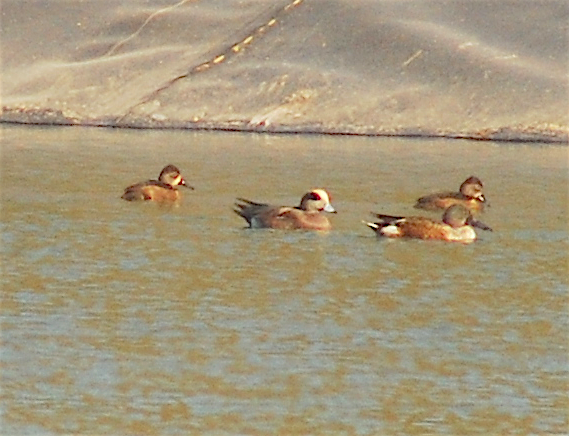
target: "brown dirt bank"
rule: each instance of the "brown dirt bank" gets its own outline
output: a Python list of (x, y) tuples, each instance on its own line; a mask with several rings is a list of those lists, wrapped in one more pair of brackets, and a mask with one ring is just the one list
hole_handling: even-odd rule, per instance
[(419, 0), (398, 1), (324, 0), (247, 0), (236, 2), (224, 0), (138, 1), (87, 0), (71, 5), (64, 0), (5, 1), (2, 12), (3, 92), (1, 122), (90, 125), (142, 128), (173, 128), (372, 135), (435, 136), (516, 141), (569, 142), (568, 40), (569, 4), (562, 0), (529, 2), (484, 0), (475, 2), (462, 0), (431, 2)]

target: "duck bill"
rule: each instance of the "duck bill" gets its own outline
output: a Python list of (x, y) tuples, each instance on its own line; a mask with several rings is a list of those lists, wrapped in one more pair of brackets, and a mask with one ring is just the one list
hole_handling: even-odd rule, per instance
[(324, 211), (330, 213), (336, 213), (336, 211), (330, 203), (329, 203), (324, 207)]
[(192, 186), (188, 185), (184, 179), (183, 178), (179, 184), (180, 185), (185, 187), (191, 190), (195, 190), (196, 189)]
[(480, 228), (478, 229), (489, 231), (493, 231), (493, 229), (484, 223), (472, 217), (470, 217), (467, 222), (467, 223), (473, 227)]

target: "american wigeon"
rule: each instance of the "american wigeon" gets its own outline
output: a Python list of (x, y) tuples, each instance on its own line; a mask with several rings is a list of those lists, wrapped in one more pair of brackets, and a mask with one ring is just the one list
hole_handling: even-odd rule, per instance
[(321, 212), (327, 212), (334, 213), (336, 212), (331, 203), (329, 194), (323, 189), (315, 189), (303, 195), (299, 207), (278, 206), (274, 206), (267, 204), (254, 202), (243, 198), (238, 198), (234, 212), (243, 218), (248, 222), (250, 228), (267, 228), (291, 230), (296, 229), (321, 230), (331, 230), (330, 220)]
[(454, 204), (460, 204), (467, 208), (472, 212), (481, 212), (486, 204), (486, 200), (483, 194), (483, 182), (477, 177), (471, 176), (461, 184), (459, 192), (445, 192), (437, 193), (425, 196), (418, 199), (414, 207), (427, 210), (445, 209)]
[(477, 237), (474, 227), (485, 230), (492, 231), (492, 229), (485, 224), (473, 218), (469, 210), (460, 204), (456, 204), (449, 207), (444, 213), (442, 222), (432, 220), (428, 218), (416, 216), (410, 217), (397, 217), (379, 214), (373, 214), (380, 220), (377, 222), (363, 222), (375, 231), (378, 236), (393, 238), (399, 238), (404, 237), (409, 238), (430, 239), (468, 243), (473, 242)]
[(121, 198), (128, 201), (145, 200), (149, 200), (159, 202), (173, 202), (180, 198), (179, 186), (184, 186), (193, 190), (194, 188), (186, 184), (185, 180), (181, 175), (179, 169), (173, 165), (166, 165), (162, 170), (157, 180), (149, 180), (132, 185), (126, 188)]

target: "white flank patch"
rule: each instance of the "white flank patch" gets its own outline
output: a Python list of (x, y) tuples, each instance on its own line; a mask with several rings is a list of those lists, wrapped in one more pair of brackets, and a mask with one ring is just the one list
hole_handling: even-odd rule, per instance
[(381, 234), (387, 236), (399, 236), (400, 234), (400, 230), (397, 226), (393, 225), (388, 225), (390, 226), (386, 226), (381, 229)]

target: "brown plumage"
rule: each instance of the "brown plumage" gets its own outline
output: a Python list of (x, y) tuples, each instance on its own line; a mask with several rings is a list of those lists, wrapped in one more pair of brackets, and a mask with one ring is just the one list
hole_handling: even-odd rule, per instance
[(289, 230), (296, 229), (319, 230), (331, 230), (331, 224), (329, 220), (322, 212), (336, 213), (330, 202), (330, 195), (323, 189), (314, 189), (303, 196), (298, 207), (278, 206), (273, 206), (268, 204), (255, 202), (242, 198), (238, 198), (235, 206), (234, 212), (243, 218), (248, 222), (250, 228), (268, 228)]
[(407, 217), (400, 217), (378, 214), (374, 214), (379, 220), (376, 222), (364, 222), (379, 236), (393, 238), (407, 238), (430, 239), (468, 243), (473, 242), (477, 237), (474, 227), (485, 230), (492, 231), (492, 229), (485, 224), (473, 218), (469, 210), (460, 204), (455, 204), (448, 208), (444, 213), (442, 222), (419, 216)]
[(483, 182), (477, 177), (471, 176), (461, 184), (459, 192), (445, 192), (437, 193), (425, 196), (418, 199), (414, 207), (427, 210), (448, 209), (451, 205), (460, 204), (472, 212), (481, 212), (487, 204), (486, 199), (483, 194)]
[(193, 190), (194, 188), (186, 184), (185, 180), (181, 175), (179, 169), (173, 165), (167, 165), (161, 172), (157, 180), (149, 180), (132, 185), (126, 188), (121, 198), (130, 201), (147, 200), (159, 202), (176, 202), (180, 197), (179, 186), (184, 186)]

